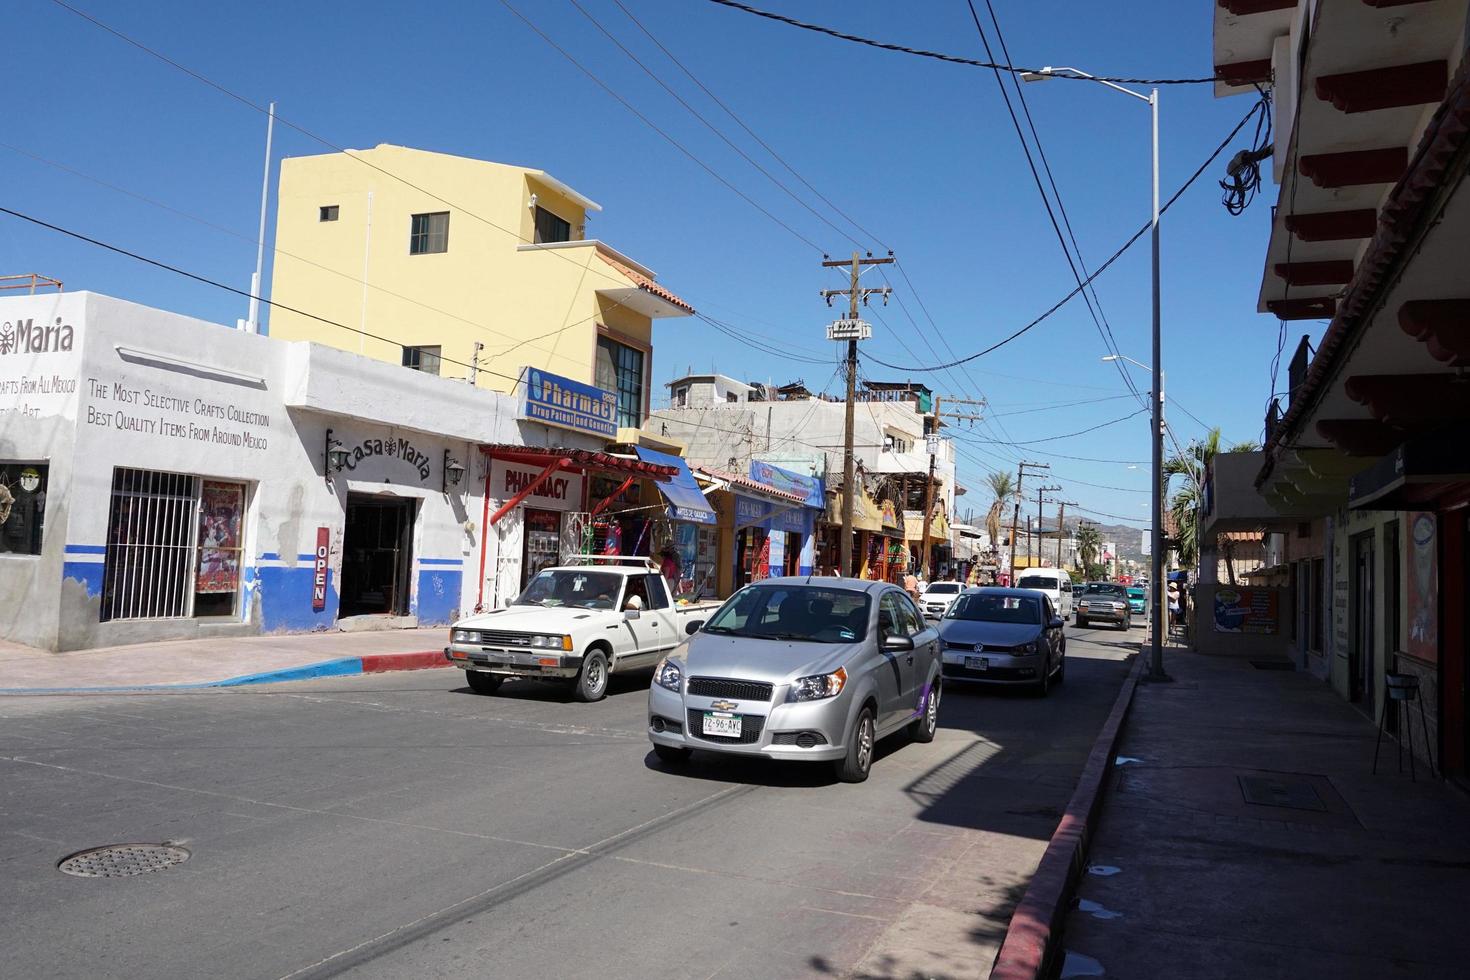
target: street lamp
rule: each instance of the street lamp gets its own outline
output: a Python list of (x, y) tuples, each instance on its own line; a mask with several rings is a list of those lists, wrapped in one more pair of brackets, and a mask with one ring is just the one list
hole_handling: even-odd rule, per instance
[(1152, 616), (1150, 664), (1146, 679), (1156, 681), (1168, 680), (1164, 670), (1160, 626), (1164, 623), (1162, 579), (1163, 505), (1163, 379), (1161, 345), (1160, 272), (1160, 237), (1158, 91), (1156, 87), (1147, 95), (1101, 79), (1075, 68), (1047, 66), (1038, 71), (1021, 73), (1022, 80), (1029, 82), (1042, 81), (1052, 77), (1067, 76), (1091, 80), (1148, 104), (1151, 112), (1152, 214), (1151, 219), (1152, 271), (1152, 399), (1152, 424), (1151, 443), (1153, 486), (1152, 511), (1151, 598)]

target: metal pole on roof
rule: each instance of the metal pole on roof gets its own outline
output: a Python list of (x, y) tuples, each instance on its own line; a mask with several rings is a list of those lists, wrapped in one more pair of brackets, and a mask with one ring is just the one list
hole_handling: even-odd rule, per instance
[(257, 259), (254, 273), (251, 280), (250, 299), (245, 329), (252, 333), (260, 333), (259, 313), (261, 292), (263, 277), (263, 267), (272, 154), (273, 131), (275, 116), (275, 102), (270, 102), (268, 112), (268, 123), (258, 229), (257, 252)]

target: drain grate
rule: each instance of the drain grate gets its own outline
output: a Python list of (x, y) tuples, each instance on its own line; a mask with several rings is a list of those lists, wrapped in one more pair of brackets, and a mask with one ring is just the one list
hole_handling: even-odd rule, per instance
[(81, 851), (63, 858), (57, 865), (58, 870), (69, 875), (88, 878), (116, 878), (136, 876), (162, 870), (184, 862), (191, 856), (190, 851), (180, 846), (164, 844), (131, 843), (105, 846)]

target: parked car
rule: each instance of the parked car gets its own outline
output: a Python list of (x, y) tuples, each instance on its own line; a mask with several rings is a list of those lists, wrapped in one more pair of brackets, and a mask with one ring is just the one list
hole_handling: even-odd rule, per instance
[(1015, 587), (1022, 589), (1032, 589), (1040, 591), (1047, 595), (1058, 615), (1065, 619), (1070, 616), (1073, 608), (1074, 590), (1070, 575), (1065, 571), (1054, 568), (1029, 568), (1021, 571)]
[(940, 625), (942, 675), (946, 680), (1003, 685), (1032, 685), (1043, 697), (1054, 683), (1061, 683), (1065, 676), (1065, 646), (1064, 623), (1048, 596), (1035, 590), (988, 587), (967, 589), (955, 602)]
[(1125, 630), (1132, 628), (1132, 617), (1127, 587), (1110, 582), (1093, 582), (1086, 585), (1084, 589), (1076, 598), (1076, 625), (1080, 628), (1089, 626), (1094, 621), (1113, 623)]
[(1146, 614), (1146, 592), (1142, 587), (1136, 586), (1128, 586), (1127, 593), (1130, 612), (1141, 616)]
[(956, 581), (940, 581), (928, 585), (923, 591), (918, 601), (919, 608), (926, 618), (932, 620), (942, 619), (949, 607), (965, 588), (964, 583)]
[(859, 782), (868, 777), (877, 740), (905, 728), (915, 741), (931, 742), (936, 730), (941, 691), (938, 630), (926, 623), (908, 594), (891, 584), (864, 580), (796, 577), (764, 580), (741, 589), (655, 669), (648, 702), (648, 735), (659, 758), (668, 764), (685, 762), (694, 750), (795, 761), (830, 762), (842, 781)]
[(610, 675), (653, 667), (665, 653), (682, 642), (690, 624), (704, 621), (719, 607), (715, 602), (675, 605), (664, 578), (652, 562), (620, 560), (602, 562), (589, 558), (580, 564), (542, 569), (509, 607), (467, 617), (453, 624), (446, 654), (453, 664), (465, 670), (468, 685), (477, 694), (494, 694), (508, 676), (570, 681), (577, 700), (592, 702), (605, 696)]

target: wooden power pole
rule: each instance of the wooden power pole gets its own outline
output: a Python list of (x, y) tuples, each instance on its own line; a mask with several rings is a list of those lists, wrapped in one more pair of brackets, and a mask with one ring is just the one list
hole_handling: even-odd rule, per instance
[(1019, 521), (1019, 513), (1022, 497), (1023, 480), (1028, 469), (1041, 470), (1049, 470), (1049, 464), (1021, 461), (1018, 466), (1018, 473), (1015, 492), (1015, 500), (1010, 538), (1010, 555), (1009, 568), (1010, 582), (1013, 587), (1017, 579), (1015, 563), (1016, 543)]
[[(931, 429), (926, 438), (929, 460), (921, 541), (920, 576), (927, 581), (932, 579), (931, 554), (929, 539), (935, 502), (934, 479), (937, 452), (939, 448), (940, 430), (944, 414), (941, 410), (941, 396), (936, 395), (934, 399)], [(982, 407), (986, 404), (984, 400), (952, 399), (952, 403)], [(982, 416), (978, 414), (964, 414), (951, 412), (950, 418), (982, 421)]]
[(1063, 561), (1063, 542), (1065, 531), (1064, 516), (1065, 518), (1065, 508), (1070, 505), (1077, 506), (1076, 502), (1064, 501), (1058, 501), (1059, 506), (1058, 519), (1058, 539), (1057, 566), (1059, 570), (1064, 568)]
[(875, 258), (869, 252), (865, 258), (854, 250), (850, 261), (824, 260), (822, 264), (826, 268), (850, 267), (850, 283), (848, 289), (825, 289), (820, 292), (830, 306), (834, 296), (845, 295), (849, 298), (848, 318), (828, 325), (828, 340), (847, 340), (845, 425), (844, 430), (844, 470), (841, 537), (840, 542), (840, 575), (850, 577), (854, 572), (852, 535), (855, 471), (853, 445), (858, 340), (871, 337), (871, 326), (859, 319), (859, 303), (866, 305), (868, 294), (882, 294), (885, 304), (891, 290), (887, 287), (873, 288), (860, 288), (859, 281), (864, 266), (894, 263), (892, 252), (885, 257)]

